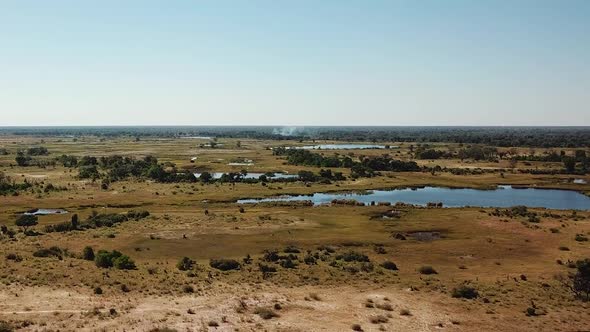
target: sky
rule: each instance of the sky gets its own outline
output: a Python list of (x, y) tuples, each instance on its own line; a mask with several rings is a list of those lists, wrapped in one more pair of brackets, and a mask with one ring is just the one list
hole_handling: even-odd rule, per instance
[(241, 0), (183, 1), (120, 0), (84, 1), (0, 0), (0, 126), (25, 125), (389, 125), (590, 125), (590, 1), (500, 0), (491, 1), (299, 0)]

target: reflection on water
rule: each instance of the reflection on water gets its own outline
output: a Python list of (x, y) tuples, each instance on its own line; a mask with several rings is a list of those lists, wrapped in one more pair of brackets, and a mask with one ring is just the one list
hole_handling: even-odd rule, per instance
[(388, 190), (374, 190), (361, 193), (316, 193), (312, 195), (304, 195), (288, 196), (258, 199), (246, 199), (238, 200), (238, 203), (250, 203), (274, 201), (301, 201), (310, 200), (316, 205), (329, 203), (335, 199), (352, 199), (367, 204), (374, 202), (389, 202), (393, 204), (400, 202), (417, 205), (425, 206), (430, 202), (442, 202), (444, 207), (463, 207), (467, 206), (490, 207), (509, 207), (519, 205), (531, 207), (543, 207), (551, 209), (565, 209), (590, 210), (590, 197), (584, 195), (575, 191), (548, 189), (536, 189), (532, 188), (516, 189), (509, 186), (501, 186), (494, 190), (460, 189), (455, 189), (436, 187), (411, 188)]

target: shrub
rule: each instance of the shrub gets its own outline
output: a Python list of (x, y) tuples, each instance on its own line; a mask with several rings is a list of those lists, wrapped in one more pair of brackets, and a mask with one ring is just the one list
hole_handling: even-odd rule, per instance
[(380, 264), (381, 267), (388, 270), (398, 270), (396, 264), (390, 261), (386, 261)]
[(261, 272), (266, 273), (276, 273), (277, 271), (276, 267), (267, 265), (265, 264), (259, 264), (259, 268)]
[(260, 307), (255, 309), (254, 313), (258, 315), (262, 318), (266, 320), (268, 320), (279, 316), (276, 312), (269, 308), (266, 308)]
[(378, 316), (373, 316), (369, 318), (369, 321), (374, 324), (388, 323), (388, 319), (386, 316), (380, 315), (376, 315)]
[(127, 217), (130, 219), (138, 220), (146, 218), (149, 216), (150, 216), (150, 212), (145, 210), (139, 210), (137, 211), (130, 211), (127, 213)]
[(240, 268), (240, 264), (238, 261), (231, 259), (211, 259), (210, 262), (210, 266), (216, 269), (224, 271), (233, 270), (239, 270)]
[(94, 288), (94, 294), (100, 295), (103, 294), (103, 290), (99, 287), (95, 287), (97, 288)]
[(308, 265), (313, 265), (317, 264), (316, 259), (316, 258), (311, 255), (306, 255), (304, 258), (304, 263)]
[(433, 267), (429, 266), (423, 266), (419, 268), (419, 272), (422, 274), (429, 275), (434, 274), (438, 274), (438, 273)]
[(3, 321), (0, 321), (0, 332), (12, 332), (14, 330), (12, 326), (7, 322)]
[(382, 304), (378, 304), (375, 306), (379, 309), (387, 311), (393, 311), (393, 306), (391, 304), (387, 303), (380, 303)]
[(6, 259), (9, 260), (11, 260), (16, 262), (20, 262), (22, 261), (22, 257), (14, 253), (9, 253), (6, 255)]
[(291, 269), (297, 268), (297, 263), (289, 258), (286, 259), (281, 261), (280, 264), (281, 267)]
[(363, 330), (361, 326), (362, 325), (357, 324), (353, 324), (351, 327), (351, 328), (353, 331), (362, 332)]
[(588, 241), (588, 237), (584, 236), (586, 235), (580, 234), (576, 234), (575, 239), (575, 241), (582, 242)]
[(295, 246), (287, 246), (284, 250), (285, 253), (299, 253), (301, 252), (300, 249)]
[(182, 291), (185, 293), (194, 293), (194, 289), (193, 286), (189, 285), (185, 285), (182, 287)]
[(122, 270), (131, 270), (136, 269), (136, 266), (134, 262), (129, 256), (125, 255), (121, 255), (113, 260), (113, 264), (115, 268)]
[(355, 251), (349, 251), (349, 252), (335, 256), (337, 260), (343, 260), (347, 262), (351, 262), (355, 261), (360, 262), (368, 262), (370, 261), (368, 257), (368, 256), (365, 255)]
[(369, 262), (362, 262), (360, 266), (360, 270), (364, 272), (372, 272), (374, 270), (374, 266), (373, 263)]
[(67, 232), (71, 231), (75, 229), (72, 225), (71, 222), (63, 222), (58, 224), (46, 225), (43, 230), (47, 233), (56, 232)]
[(96, 266), (102, 268), (109, 268), (113, 266), (113, 253), (103, 250), (99, 250), (94, 259)]
[(275, 262), (279, 260), (280, 258), (278, 254), (278, 251), (274, 250), (266, 250), (265, 249), (264, 254), (262, 259), (267, 262)]
[(474, 299), (478, 297), (479, 295), (478, 291), (473, 287), (471, 287), (466, 285), (462, 285), (458, 287), (453, 289), (452, 293), (452, 297), (457, 298)]
[(106, 268), (114, 267), (118, 269), (126, 270), (135, 269), (136, 267), (134, 261), (128, 256), (124, 255), (120, 252), (115, 250), (111, 252), (103, 250), (99, 250), (95, 257), (94, 261), (97, 267)]
[(85, 260), (92, 261), (95, 259), (95, 255), (92, 247), (88, 246), (87, 246), (83, 249), (82, 258)]
[(183, 257), (176, 265), (179, 270), (184, 271), (190, 270), (192, 269), (195, 262), (194, 261), (187, 257)]
[(53, 246), (47, 249), (40, 249), (34, 252), (33, 255), (35, 257), (55, 257), (61, 259), (59, 260), (63, 259), (63, 255), (64, 251), (60, 248), (56, 246)]

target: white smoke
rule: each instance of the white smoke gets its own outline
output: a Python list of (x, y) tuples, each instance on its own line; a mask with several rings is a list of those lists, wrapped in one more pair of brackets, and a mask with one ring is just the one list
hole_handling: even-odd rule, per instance
[(280, 128), (274, 128), (273, 130), (273, 134), (277, 135), (286, 136), (299, 136), (303, 134), (305, 129), (304, 127), (284, 127)]

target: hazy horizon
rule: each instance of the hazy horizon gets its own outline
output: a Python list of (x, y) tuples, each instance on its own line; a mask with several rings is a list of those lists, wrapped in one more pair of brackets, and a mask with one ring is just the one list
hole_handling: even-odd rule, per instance
[(62, 0), (50, 2), (22, 1), (0, 1), (0, 113), (0, 127), (15, 126), (345, 126), (590, 126), (590, 2), (581, 0), (561, 2), (549, 1), (438, 2), (374, 1), (304, 1), (279, 3), (272, 1), (235, 1), (171, 2), (141, 1), (86, 3)]

